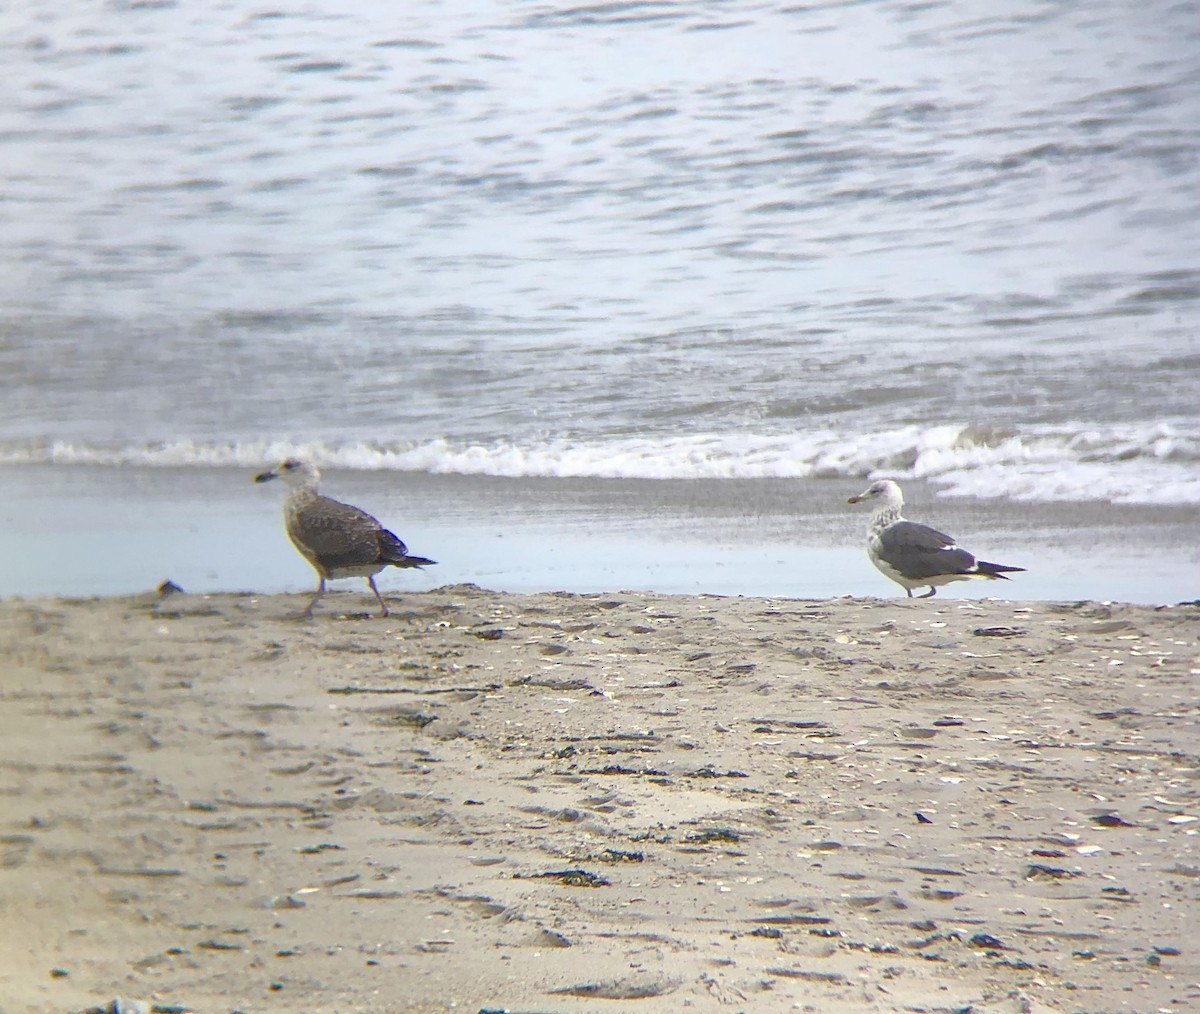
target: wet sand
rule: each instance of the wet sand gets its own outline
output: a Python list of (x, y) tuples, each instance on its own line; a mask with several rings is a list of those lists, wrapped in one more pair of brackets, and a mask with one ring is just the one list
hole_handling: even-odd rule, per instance
[(0, 1012), (80, 1011), (122, 998), (193, 1011), (867, 1011), (1080, 1012), (1200, 1010), (1200, 739), (1197, 735), (1200, 606), (894, 599), (791, 600), (645, 594), (499, 594), (464, 585), (390, 597), (394, 615), (375, 619), (360, 589), (331, 591), (310, 623), (296, 618), (309, 593), (0, 601), (0, 912)]
[[(466, 582), (516, 594), (558, 589), (584, 593), (633, 588), (672, 594), (715, 594), (815, 598), (892, 595), (898, 590), (871, 565), (864, 550), (870, 511), (845, 502), (867, 484), (863, 479), (662, 480), (540, 479), (334, 470), (323, 476), (323, 492), (367, 509), (406, 541), (411, 551), (439, 560), (439, 567), (423, 574), (386, 572), (378, 577), (381, 588), (399, 594)], [(274, 463), (266, 460), (254, 468), (127, 468), (33, 465), (0, 467), (0, 596), (106, 596), (138, 593), (169, 577), (191, 592), (291, 592), (313, 587), (313, 573), (282, 533), (279, 490), (252, 483), (253, 474)], [(1103, 503), (1025, 503), (940, 497), (935, 486), (911, 480), (904, 483), (907, 516), (952, 534), (981, 559), (1028, 568), (1009, 585), (957, 585), (955, 599), (1007, 596), (1036, 601), (1095, 599), (1158, 605), (1200, 598), (1200, 505), (1148, 506)]]

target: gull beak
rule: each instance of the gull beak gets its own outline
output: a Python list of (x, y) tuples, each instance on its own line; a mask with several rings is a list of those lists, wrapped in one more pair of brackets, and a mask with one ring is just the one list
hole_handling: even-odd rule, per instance
[(273, 470), (269, 470), (255, 476), (253, 481), (256, 483), (263, 483), (275, 479), (279, 477), (279, 473)]
[[(862, 495), (856, 495), (850, 497), (847, 502), (849, 504), (856, 504), (862, 502), (864, 498)], [(259, 481), (263, 478), (261, 477), (255, 481)]]

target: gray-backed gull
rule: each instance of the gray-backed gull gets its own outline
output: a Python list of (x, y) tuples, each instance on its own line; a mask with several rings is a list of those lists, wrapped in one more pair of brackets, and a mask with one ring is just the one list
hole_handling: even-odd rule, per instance
[(937, 587), (952, 582), (977, 578), (1006, 580), (1005, 573), (1024, 571), (1021, 567), (1000, 565), (978, 560), (971, 554), (958, 546), (952, 538), (928, 526), (906, 520), (901, 515), (903, 499), (900, 487), (892, 480), (880, 480), (872, 483), (863, 493), (849, 498), (850, 505), (871, 500), (878, 502), (868, 533), (868, 555), (879, 571), (906, 589), (908, 597), (913, 597), (913, 588), (928, 586), (929, 591), (918, 597), (930, 597), (936, 594)]

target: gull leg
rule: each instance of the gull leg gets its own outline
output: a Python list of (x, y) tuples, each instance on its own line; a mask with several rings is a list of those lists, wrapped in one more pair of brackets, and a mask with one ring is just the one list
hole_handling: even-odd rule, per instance
[(320, 578), (316, 592), (304, 612), (305, 617), (312, 619), (313, 608), (322, 596), (325, 590), (325, 578)]
[(927, 598), (932, 597), (936, 595), (936, 586), (931, 585), (928, 592), (916, 597), (923, 598)]
[(913, 594), (912, 589), (906, 587), (906, 589), (907, 597), (911, 598), (914, 597)]
[(368, 576), (366, 579), (372, 591), (375, 595), (380, 605), (381, 609), (380, 618), (385, 618), (389, 616), (389, 611), (382, 597), (379, 592), (372, 576)]

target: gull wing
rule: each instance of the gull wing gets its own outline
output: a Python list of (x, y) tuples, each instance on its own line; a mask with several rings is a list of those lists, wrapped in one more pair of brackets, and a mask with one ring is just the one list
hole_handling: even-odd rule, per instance
[(973, 555), (957, 546), (954, 540), (947, 535), (928, 526), (908, 521), (900, 521), (886, 528), (879, 536), (879, 557), (900, 574), (912, 581), (954, 574), (965, 574), (971, 571), (976, 562)]

